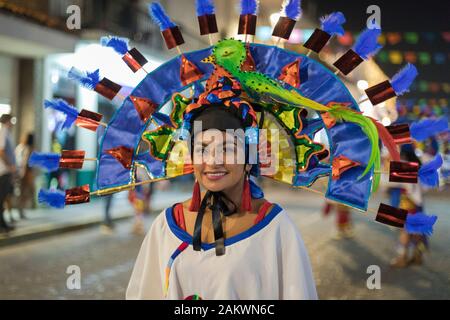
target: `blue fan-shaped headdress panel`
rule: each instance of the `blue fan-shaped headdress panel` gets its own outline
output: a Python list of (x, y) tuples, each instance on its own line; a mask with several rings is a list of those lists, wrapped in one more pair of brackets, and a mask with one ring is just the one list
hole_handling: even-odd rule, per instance
[[(363, 210), (367, 209), (367, 204), (371, 186), (370, 175), (357, 179), (364, 170), (370, 155), (370, 142), (358, 126), (349, 123), (339, 122), (331, 128), (326, 128), (320, 118), (306, 120), (301, 134), (307, 134), (312, 138), (318, 130), (325, 128), (329, 139), (330, 149), (330, 160), (341, 155), (358, 162), (362, 165), (347, 171), (336, 180), (331, 180), (331, 166), (320, 162), (313, 158), (307, 171), (297, 174), (293, 182), (293, 186), (307, 186), (314, 182), (318, 177), (326, 174), (330, 175), (327, 193), (328, 199), (334, 199)], [(255, 62), (256, 70), (267, 75), (272, 78), (278, 78), (284, 66), (300, 58), (300, 77), (301, 83), (298, 91), (304, 96), (325, 105), (331, 102), (350, 103), (349, 107), (358, 110), (357, 104), (344, 84), (333, 73), (316, 61), (305, 56), (271, 46), (256, 44), (250, 44), (250, 52)], [(130, 170), (126, 169), (106, 151), (113, 148), (124, 146), (136, 150), (144, 130), (148, 127), (148, 123), (144, 123), (139, 116), (131, 99), (127, 98), (111, 120), (101, 143), (97, 176), (97, 189), (103, 189), (122, 185), (130, 183), (132, 178)], [(133, 91), (130, 96), (147, 98), (161, 107), (168, 101), (174, 93), (182, 91), (193, 84), (183, 86), (180, 78), (181, 56), (177, 56), (159, 67), (147, 75)], [(200, 61), (210, 55), (212, 47), (201, 50), (185, 53), (185, 57), (197, 67), (205, 75), (200, 81), (206, 80), (211, 74), (213, 70), (213, 66)], [(133, 161), (138, 161), (146, 166), (153, 178), (164, 177), (164, 163), (152, 157), (148, 152), (133, 155)]]

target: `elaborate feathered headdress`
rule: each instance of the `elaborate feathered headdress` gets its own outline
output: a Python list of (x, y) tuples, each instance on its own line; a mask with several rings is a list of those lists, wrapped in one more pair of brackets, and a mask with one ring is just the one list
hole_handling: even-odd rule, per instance
[[(274, 172), (264, 174), (259, 169), (273, 164), (258, 163), (252, 171), (253, 175), (261, 175), (308, 190), (318, 177), (328, 176), (328, 187), (324, 197), (366, 212), (370, 194), (378, 188), (380, 173), (380, 139), (390, 152), (392, 159), (389, 175), (391, 181), (414, 182), (420, 174), (427, 176), (435, 174), (437, 166), (431, 166), (430, 172), (414, 164), (401, 161), (396, 145), (412, 142), (410, 137), (421, 136), (413, 126), (401, 125), (385, 127), (376, 120), (362, 115), (358, 105), (339, 76), (348, 74), (380, 49), (377, 39), (382, 30), (376, 28), (363, 31), (354, 45), (334, 63), (335, 70), (330, 70), (320, 60), (309, 57), (311, 52), (320, 52), (332, 36), (343, 34), (344, 15), (339, 11), (321, 18), (321, 29), (316, 29), (304, 45), (310, 51), (304, 55), (271, 46), (230, 39), (222, 40), (210, 47), (192, 52), (182, 53), (180, 48), (184, 40), (178, 26), (168, 17), (159, 3), (152, 3), (149, 8), (151, 17), (159, 26), (168, 49), (177, 48), (180, 54), (145, 76), (129, 95), (125, 96), (117, 84), (106, 78), (102, 78), (98, 71), (90, 72), (71, 70), (69, 75), (83, 85), (110, 99), (123, 99), (122, 104), (109, 123), (102, 123), (100, 114), (85, 110), (79, 111), (62, 100), (46, 101), (45, 106), (66, 113), (65, 129), (73, 124), (95, 131), (99, 125), (105, 127), (96, 160), (97, 166), (94, 191), (87, 185), (62, 191), (40, 191), (39, 200), (56, 207), (89, 201), (91, 196), (99, 196), (130, 189), (138, 185), (192, 173), (188, 149), (182, 133), (189, 124), (187, 114), (196, 106), (224, 99), (232, 88), (226, 88), (219, 94), (210, 86), (226, 76), (239, 85), (240, 97), (226, 100), (228, 104), (248, 103), (257, 105), (254, 129), (264, 129), (278, 134), (268, 134), (264, 144), (259, 143), (259, 152), (266, 152), (269, 147), (276, 155)], [(413, 65), (408, 65), (394, 77), (365, 90), (373, 105), (405, 93), (418, 72)], [(86, 159), (83, 151), (76, 150), (55, 154), (32, 154), (30, 165), (40, 165), (49, 170), (60, 168), (80, 168)], [(136, 48), (130, 49), (125, 39), (110, 37), (102, 39), (102, 44), (113, 48), (133, 72), (145, 68), (147, 61)], [(288, 40), (296, 21), (301, 17), (300, 1), (289, 0), (284, 3), (281, 16), (274, 29), (273, 36)], [(197, 11), (200, 34), (207, 35), (218, 32), (213, 2), (197, 0)], [(255, 35), (258, 1), (241, 1), (242, 10), (239, 22), (239, 34)], [(408, 217), (404, 211), (382, 204), (377, 213), (377, 221), (402, 227)], [(138, 165), (147, 170), (148, 180), (134, 182), (134, 172)], [(315, 141), (315, 135), (323, 130), (328, 138), (328, 148)], [(253, 142), (258, 143), (258, 134), (253, 131)], [(149, 148), (142, 149), (142, 141), (146, 141)], [(329, 162), (322, 161), (329, 156)]]

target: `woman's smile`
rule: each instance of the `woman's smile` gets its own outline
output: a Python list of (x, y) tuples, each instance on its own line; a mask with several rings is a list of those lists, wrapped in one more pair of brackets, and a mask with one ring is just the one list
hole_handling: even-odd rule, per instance
[(219, 180), (221, 179), (229, 173), (225, 171), (205, 171), (207, 172), (203, 172), (203, 176), (204, 175), (210, 180)]

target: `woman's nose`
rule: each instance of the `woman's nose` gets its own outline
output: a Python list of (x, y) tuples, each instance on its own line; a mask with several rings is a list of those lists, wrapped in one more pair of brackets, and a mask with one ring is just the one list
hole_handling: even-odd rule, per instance
[(223, 164), (223, 151), (219, 150), (221, 149), (212, 148), (207, 152), (205, 152), (204, 156), (204, 160), (206, 164)]

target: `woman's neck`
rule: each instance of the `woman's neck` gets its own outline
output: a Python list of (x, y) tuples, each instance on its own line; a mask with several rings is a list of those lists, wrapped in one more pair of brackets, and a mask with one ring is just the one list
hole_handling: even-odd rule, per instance
[(239, 209), (241, 205), (243, 189), (244, 177), (243, 177), (237, 184), (222, 191), (236, 206), (236, 211), (239, 211)]

